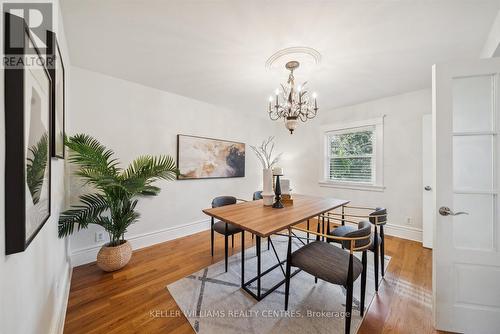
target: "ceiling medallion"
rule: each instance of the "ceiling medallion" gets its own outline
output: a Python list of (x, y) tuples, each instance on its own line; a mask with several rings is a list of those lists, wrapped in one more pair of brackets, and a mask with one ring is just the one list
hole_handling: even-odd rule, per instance
[(292, 59), (300, 61), (304, 64), (305, 63), (310, 63), (316, 65), (321, 64), (321, 54), (316, 50), (312, 48), (303, 46), (297, 46), (295, 47), (290, 47), (282, 49), (276, 52), (268, 58), (265, 64), (266, 69), (268, 70), (272, 69), (273, 65), (281, 67), (282, 65), (282, 61), (288, 59)]
[(298, 120), (304, 122), (315, 117), (318, 111), (317, 98), (316, 93), (309, 94), (309, 92), (306, 88), (307, 81), (295, 88), (295, 83), (294, 72), (300, 65), (299, 61), (293, 60), (286, 63), (285, 68), (290, 71), (287, 83), (285, 84), (281, 84), (281, 89), (276, 89), (275, 94), (275, 99), (271, 96), (269, 99), (268, 113), (272, 121), (283, 118), (287, 129), (288, 129), (292, 135), (298, 124)]

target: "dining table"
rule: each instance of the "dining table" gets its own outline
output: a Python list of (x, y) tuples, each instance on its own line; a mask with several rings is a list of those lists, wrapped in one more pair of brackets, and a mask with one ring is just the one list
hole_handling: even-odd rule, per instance
[[(240, 203), (213, 208), (209, 208), (201, 210), (206, 214), (223, 222), (234, 225), (242, 230), (241, 241), (241, 288), (254, 298), (259, 301), (281, 286), (285, 282), (284, 278), (278, 283), (262, 292), (261, 280), (263, 276), (280, 267), (284, 273), (283, 266), (286, 261), (279, 258), (271, 238), (270, 237), (290, 228), (290, 227), (320, 216), (325, 213), (347, 205), (350, 201), (329, 197), (325, 197), (293, 194), (293, 203), (288, 200), (283, 208), (274, 208), (271, 206), (264, 206), (263, 200), (247, 201)], [(256, 240), (257, 275), (245, 282), (245, 231), (255, 235)], [(261, 238), (268, 238), (270, 244), (277, 259), (277, 263), (266, 270), (262, 271), (261, 248)], [(252, 291), (249, 286), (256, 281), (256, 293)], [(292, 275), (296, 274), (301, 270), (296, 270)]]

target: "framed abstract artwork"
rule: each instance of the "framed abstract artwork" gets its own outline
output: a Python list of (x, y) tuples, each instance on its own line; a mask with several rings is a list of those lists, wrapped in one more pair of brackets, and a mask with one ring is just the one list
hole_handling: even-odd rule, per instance
[(52, 122), (51, 132), (52, 136), (51, 155), (53, 157), (64, 159), (65, 155), (64, 143), (65, 129), (65, 71), (59, 46), (55, 32), (47, 31), (48, 50), (52, 50), (52, 54), (47, 58), (50, 59), (50, 66), (47, 66), (52, 82), (52, 108), (51, 112)]
[(12, 43), (14, 38), (16, 43), (20, 46), (14, 56), (24, 60), (15, 66), (6, 66), (4, 71), (5, 89), (5, 130), (6, 134), (5, 179), (5, 236), (6, 254), (10, 254), (24, 251), (36, 236), (50, 216), (51, 200), (50, 130), (51, 122), (51, 80), (42, 57), (27, 27), (23, 19), (13, 15), (5, 14), (5, 43)]
[(245, 177), (245, 144), (231, 141), (178, 134), (177, 139), (177, 163), (180, 173), (178, 177), (179, 180), (192, 179), (224, 178), (241, 177)]

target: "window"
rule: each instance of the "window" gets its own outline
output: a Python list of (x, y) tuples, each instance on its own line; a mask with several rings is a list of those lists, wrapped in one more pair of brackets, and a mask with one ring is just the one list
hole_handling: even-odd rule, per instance
[(329, 180), (336, 181), (361, 182), (368, 183), (374, 183), (373, 178), (375, 174), (374, 167), (374, 158), (373, 154), (374, 148), (374, 128), (366, 129), (353, 129), (347, 132), (341, 131), (332, 132), (327, 135), (328, 147), (328, 168), (329, 172), (328, 175)]
[(383, 190), (382, 179), (382, 168), (383, 118), (371, 120), (346, 124), (337, 124), (324, 127), (323, 133), (325, 145), (324, 178), (320, 183), (321, 185), (348, 188), (374, 190)]

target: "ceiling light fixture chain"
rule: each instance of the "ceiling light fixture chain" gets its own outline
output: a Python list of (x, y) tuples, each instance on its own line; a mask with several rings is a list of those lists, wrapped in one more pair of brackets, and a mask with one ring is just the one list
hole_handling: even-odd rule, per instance
[[(295, 88), (295, 81), (294, 72), (301, 64), (297, 61), (289, 61), (285, 66), (290, 72), (286, 85), (281, 84), (281, 90), (276, 88), (274, 100), (272, 96), (269, 99), (268, 111), (270, 119), (274, 121), (283, 118), (287, 129), (288, 129), (292, 135), (298, 124), (298, 120), (305, 122), (309, 119), (314, 118), (317, 114), (318, 109), (316, 93), (310, 94), (306, 87), (307, 81)], [(282, 96), (280, 100), (280, 92)]]

